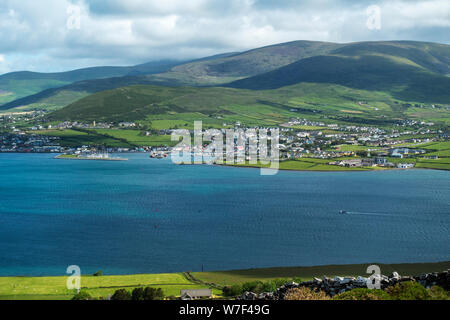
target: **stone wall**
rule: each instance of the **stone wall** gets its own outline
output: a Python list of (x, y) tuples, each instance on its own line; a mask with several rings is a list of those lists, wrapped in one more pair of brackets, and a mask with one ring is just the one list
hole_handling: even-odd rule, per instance
[[(358, 288), (367, 288), (367, 282), (368, 278), (362, 277), (341, 277), (329, 278), (324, 276), (322, 279), (315, 278), (311, 281), (299, 283), (288, 283), (277, 289), (276, 292), (264, 293), (258, 294), (250, 292), (247, 292), (237, 299), (244, 300), (284, 300), (287, 292), (291, 289), (305, 287), (319, 291), (323, 291), (332, 297), (338, 294), (343, 293)], [(431, 288), (433, 286), (439, 286), (448, 291), (450, 290), (450, 270), (438, 273), (429, 273), (414, 277), (410, 276), (400, 276), (396, 271), (388, 277), (383, 275), (379, 275), (378, 279), (383, 290), (398, 283), (404, 282), (415, 281), (427, 288)]]

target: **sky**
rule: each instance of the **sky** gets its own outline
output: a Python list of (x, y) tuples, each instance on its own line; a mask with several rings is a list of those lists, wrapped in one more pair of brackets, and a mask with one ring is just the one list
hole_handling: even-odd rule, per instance
[(362, 0), (358, 1), (342, 0), (226, 0), (38, 0), (0, 0), (0, 74), (15, 71), (26, 70), (44, 72), (56, 72), (92, 66), (111, 65), (133, 65), (150, 61), (165, 59), (183, 60), (208, 56), (220, 53), (243, 51), (267, 45), (297, 40), (313, 40), (345, 43), (359, 41), (394, 40), (411, 40), (437, 42), (450, 44), (450, 0)]

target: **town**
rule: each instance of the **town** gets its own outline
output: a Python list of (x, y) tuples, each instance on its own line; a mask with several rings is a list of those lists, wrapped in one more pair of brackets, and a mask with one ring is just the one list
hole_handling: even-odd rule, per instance
[[(439, 160), (439, 149), (425, 148), (431, 144), (441, 142), (448, 143), (448, 133), (436, 127), (434, 123), (409, 120), (400, 121), (388, 129), (371, 126), (363, 126), (313, 121), (302, 118), (293, 118), (279, 126), (280, 133), (279, 140), (280, 161), (288, 161), (305, 159), (314, 160), (321, 160), (321, 164), (343, 168), (374, 167), (410, 169), (415, 167), (418, 159), (433, 161)], [(156, 159), (173, 151), (183, 151), (179, 149), (172, 149), (177, 142), (171, 142), (170, 136), (176, 129), (166, 129), (154, 130), (140, 123), (130, 122), (108, 123), (95, 121), (88, 123), (66, 121), (57, 123), (48, 123), (44, 120), (45, 112), (36, 110), (35, 112), (0, 115), (0, 152), (39, 153), (55, 153), (84, 156), (101, 152), (113, 153), (150, 152)], [(138, 145), (121, 138), (117, 145), (110, 145), (104, 141), (88, 143), (73, 141), (73, 137), (65, 133), (69, 131), (81, 134), (90, 134), (103, 130), (103, 136), (113, 137), (112, 133), (125, 133), (132, 132), (143, 137), (166, 137), (165, 143), (145, 145), (145, 141)], [(237, 130), (257, 131), (272, 129), (268, 127), (248, 127), (237, 121), (231, 126)], [(202, 152), (209, 146), (205, 143), (200, 150), (193, 148), (191, 152)], [(238, 144), (235, 140), (235, 152), (238, 153)], [(221, 132), (225, 135), (227, 130), (222, 127)], [(248, 155), (248, 141), (245, 150)], [(72, 139), (68, 144), (68, 137)], [(248, 157), (243, 161), (249, 161)], [(195, 131), (190, 129), (191, 134)]]

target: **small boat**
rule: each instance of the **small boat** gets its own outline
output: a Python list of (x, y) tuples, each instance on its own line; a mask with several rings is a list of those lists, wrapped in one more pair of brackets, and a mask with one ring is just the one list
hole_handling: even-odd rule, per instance
[(168, 153), (162, 152), (153, 152), (150, 154), (150, 158), (159, 159), (163, 159), (168, 157)]
[(348, 212), (344, 210), (340, 210), (339, 213), (340, 214), (345, 215), (343, 214), (348, 214)]

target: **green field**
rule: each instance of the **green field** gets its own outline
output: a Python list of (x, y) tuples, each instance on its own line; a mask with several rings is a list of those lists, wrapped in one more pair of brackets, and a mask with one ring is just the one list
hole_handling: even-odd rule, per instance
[(132, 145), (141, 147), (142, 146), (162, 146), (166, 145), (169, 146), (173, 146), (177, 144), (177, 142), (171, 142), (171, 135), (153, 135), (147, 136), (143, 134), (143, 131), (137, 130), (125, 130), (103, 129), (96, 129), (92, 131), (94, 132), (114, 139), (120, 140)]
[[(334, 165), (330, 165), (327, 163), (339, 160), (340, 159), (325, 159), (305, 158), (301, 158), (301, 159), (282, 161), (279, 164), (279, 170), (305, 171), (366, 171), (379, 169), (381, 168), (350, 167), (352, 168), (343, 167)], [(232, 166), (240, 167), (263, 168), (268, 168), (270, 165), (262, 165), (261, 163), (255, 164), (243, 163), (239, 163)]]
[[(136, 275), (114, 276), (102, 276), (98, 277), (90, 276), (82, 276), (81, 283), (82, 290), (87, 292), (94, 297), (106, 297), (113, 294), (118, 288), (124, 288), (130, 291), (137, 287), (149, 287), (162, 288), (166, 296), (179, 296), (182, 289), (192, 289), (207, 288), (207, 286), (195, 284), (190, 281), (182, 274), (156, 274), (152, 275)], [(66, 288), (67, 277), (5, 277), (0, 279), (0, 300), (8, 300), (19, 299), (32, 300), (37, 299), (60, 300), (70, 300), (73, 296), (74, 292)], [(218, 295), (221, 292), (215, 291)]]
[(155, 135), (145, 136), (140, 130), (127, 130), (119, 129), (115, 130), (111, 129), (81, 130), (69, 129), (59, 130), (56, 129), (52, 130), (47, 130), (33, 131), (29, 133), (57, 137), (61, 139), (59, 142), (63, 147), (78, 147), (83, 145), (100, 146), (105, 145), (109, 147), (122, 147), (126, 148), (148, 146), (171, 146), (176, 145), (177, 142), (171, 142), (171, 135)]
[[(363, 90), (325, 83), (302, 83), (273, 90), (248, 90), (217, 87), (200, 88), (186, 87), (130, 86), (93, 94), (49, 115), (49, 119), (53, 121), (76, 120), (89, 122), (94, 121), (118, 122), (123, 121), (135, 121), (155, 129), (192, 128), (194, 121), (199, 120), (204, 122), (205, 127), (220, 127), (232, 125), (239, 121), (243, 125), (251, 127), (258, 126), (278, 126), (285, 123), (291, 118), (301, 117), (326, 123), (372, 125), (384, 128), (389, 128), (400, 119), (407, 117), (423, 120), (430, 118), (437, 118), (436, 123), (444, 126), (450, 118), (449, 112), (442, 114), (442, 110), (427, 108), (420, 109), (412, 115), (407, 115), (410, 105), (397, 100), (385, 92)], [(304, 129), (318, 129), (319, 127), (308, 128)], [(365, 100), (365, 105), (359, 102)]]
[(28, 133), (57, 137), (61, 138), (59, 142), (61, 146), (68, 147), (79, 147), (83, 145), (100, 146), (106, 145), (110, 147), (133, 147), (134, 145), (126, 141), (117, 139), (104, 135), (97, 134), (93, 131), (84, 131), (68, 129), (62, 130), (47, 130), (33, 131)]
[(434, 156), (438, 156), (438, 159), (434, 160), (423, 158), (417, 159), (416, 166), (418, 168), (423, 168), (443, 170), (450, 170), (450, 141), (446, 141), (442, 142), (438, 142), (421, 145), (418, 147), (427, 150), (425, 157)]

